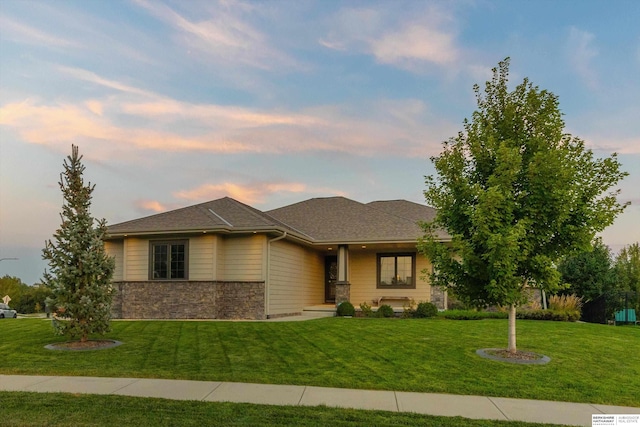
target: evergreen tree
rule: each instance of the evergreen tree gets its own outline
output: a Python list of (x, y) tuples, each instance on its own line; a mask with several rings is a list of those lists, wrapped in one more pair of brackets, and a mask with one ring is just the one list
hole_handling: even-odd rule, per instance
[[(617, 202), (618, 191), (609, 191), (627, 174), (621, 171), (615, 154), (606, 159), (594, 159), (592, 151), (585, 148), (584, 142), (563, 132), (564, 124), (557, 97), (552, 93), (534, 86), (526, 79), (511, 92), (507, 89), (509, 62), (508, 58), (494, 68), (492, 80), (487, 82), (483, 94), (478, 85), (474, 86), (478, 107), (470, 121), (464, 120), (464, 131), (444, 142), (442, 154), (431, 159), (438, 175), (426, 177), (425, 197), (429, 204), (438, 209), (435, 219), (425, 225), (426, 236), (420, 241), (420, 249), (431, 261), (434, 268), (431, 278), (434, 285), (447, 287), (466, 302), (477, 306), (500, 305), (509, 307), (509, 352), (516, 352), (516, 306), (524, 301), (526, 289), (532, 285), (551, 290), (558, 287), (560, 275), (555, 266), (566, 255), (589, 246), (596, 233), (608, 226), (625, 207)], [(443, 245), (438, 238), (438, 229), (445, 229), (451, 237), (451, 244)]]
[(45, 272), (43, 283), (52, 290), (53, 295), (48, 301), (54, 314), (53, 323), (57, 333), (75, 338), (79, 337), (82, 342), (87, 341), (89, 334), (103, 334), (109, 331), (110, 314), (112, 295), (111, 280), (115, 264), (113, 259), (106, 254), (103, 241), (107, 231), (105, 219), (98, 221), (91, 217), (90, 212), (91, 198), (95, 185), (85, 185), (82, 176), (85, 168), (78, 153), (78, 147), (74, 145), (70, 156), (64, 161), (64, 171), (61, 175), (59, 184), (63, 194), (64, 201), (61, 215), (62, 223), (54, 235), (54, 242), (46, 240), (42, 258), (49, 262), (50, 271)]

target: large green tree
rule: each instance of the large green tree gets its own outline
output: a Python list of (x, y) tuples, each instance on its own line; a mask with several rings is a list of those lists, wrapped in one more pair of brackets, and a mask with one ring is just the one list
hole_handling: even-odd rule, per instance
[[(555, 265), (563, 257), (575, 251), (587, 248), (597, 232), (610, 225), (625, 206), (616, 202), (619, 191), (611, 189), (627, 174), (622, 172), (615, 154), (607, 158), (596, 158), (580, 139), (565, 133), (558, 98), (552, 93), (538, 88), (526, 79), (512, 91), (508, 91), (509, 58), (493, 69), (493, 77), (481, 92), (479, 85), (473, 86), (478, 106), (470, 120), (464, 119), (464, 131), (444, 142), (442, 154), (432, 158), (437, 174), (426, 177), (425, 201), (439, 210), (434, 220), (424, 225), (425, 235), (419, 244), (420, 250), (431, 260), (434, 267), (431, 277), (433, 285), (449, 288), (467, 303), (477, 306), (500, 305), (509, 307), (508, 351), (516, 352), (516, 306), (524, 301), (526, 288), (536, 286), (548, 290), (558, 289), (561, 277)], [(451, 244), (442, 244), (438, 230), (446, 230), (451, 237)]]
[(629, 292), (636, 310), (640, 313), (640, 244), (637, 242), (627, 246), (620, 251), (616, 258), (614, 268), (619, 286), (625, 291)]
[(573, 253), (563, 259), (558, 266), (562, 282), (567, 287), (560, 292), (564, 294), (575, 294), (580, 297), (585, 304), (583, 308), (583, 320), (599, 322), (603, 322), (612, 317), (614, 312), (620, 309), (620, 296), (623, 289), (617, 277), (609, 247), (604, 244), (601, 238), (596, 238), (588, 250)]
[(570, 287), (563, 292), (568, 293), (573, 293), (583, 298), (583, 302), (591, 301), (599, 297), (608, 292), (613, 291), (616, 286), (616, 278), (614, 272), (611, 254), (609, 247), (604, 244), (601, 238), (597, 238), (588, 250), (583, 251), (572, 254), (565, 258), (559, 263), (558, 268), (563, 282)]
[(83, 174), (85, 168), (78, 153), (78, 146), (72, 146), (72, 153), (64, 162), (64, 169), (59, 184), (63, 194), (64, 201), (61, 214), (62, 224), (54, 235), (54, 241), (48, 240), (43, 251), (43, 258), (48, 261), (50, 270), (45, 272), (43, 283), (52, 290), (53, 296), (48, 300), (54, 311), (54, 326), (57, 332), (74, 338), (79, 337), (81, 342), (87, 341), (90, 334), (96, 333), (103, 334), (109, 331), (110, 314), (112, 295), (111, 280), (114, 268), (114, 260), (106, 254), (103, 239), (107, 232), (105, 219), (98, 221), (91, 216), (90, 210), (92, 195), (95, 185), (84, 185)]

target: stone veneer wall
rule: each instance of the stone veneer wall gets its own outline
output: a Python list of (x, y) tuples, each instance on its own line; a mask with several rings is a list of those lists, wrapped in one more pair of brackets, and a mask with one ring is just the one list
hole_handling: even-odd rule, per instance
[(143, 282), (116, 282), (112, 284), (115, 291), (112, 304), (112, 317), (126, 319), (266, 319), (264, 308), (265, 300), (265, 282), (184, 281), (150, 282)]
[(447, 309), (447, 298), (446, 291), (443, 289), (432, 285), (430, 292), (430, 302), (435, 305), (439, 309), (443, 309), (441, 310)]
[(335, 301), (336, 307), (341, 303), (346, 301), (350, 301), (350, 282), (342, 282), (338, 281), (335, 286), (336, 290)]

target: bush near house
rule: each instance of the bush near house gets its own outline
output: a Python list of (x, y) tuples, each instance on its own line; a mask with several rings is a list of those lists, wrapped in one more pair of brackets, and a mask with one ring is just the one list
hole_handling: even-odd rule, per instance
[(437, 316), (438, 312), (437, 307), (433, 304), (429, 302), (420, 302), (415, 310), (414, 317), (419, 318), (428, 318)]
[(364, 302), (359, 305), (360, 307), (362, 317), (373, 317), (376, 315), (375, 314), (372, 309), (371, 305), (370, 305), (366, 302)]
[(379, 307), (377, 313), (378, 313), (378, 317), (382, 317), (387, 318), (395, 317), (395, 313), (392, 307), (388, 305), (384, 304), (380, 306)]
[(342, 316), (340, 317), (349, 316), (354, 316), (355, 314), (355, 309), (353, 305), (349, 302), (348, 301), (344, 301), (338, 305), (336, 312), (337, 316)]

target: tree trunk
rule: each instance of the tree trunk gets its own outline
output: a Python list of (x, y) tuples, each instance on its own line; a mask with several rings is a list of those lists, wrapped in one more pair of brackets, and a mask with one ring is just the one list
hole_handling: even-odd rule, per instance
[(508, 351), (511, 353), (516, 353), (516, 308), (515, 304), (511, 304), (509, 311), (509, 323), (508, 346)]

